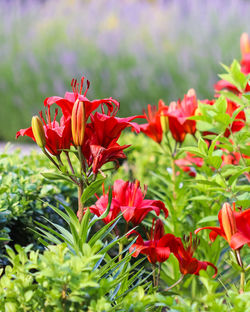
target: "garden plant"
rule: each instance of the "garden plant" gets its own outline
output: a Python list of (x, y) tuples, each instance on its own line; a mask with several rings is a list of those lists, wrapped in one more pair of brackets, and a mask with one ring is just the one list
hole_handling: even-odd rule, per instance
[[(0, 218), (4, 224), (1, 230), (2, 252), (5, 259), (0, 270), (0, 311), (161, 311), (249, 311), (250, 289), (250, 210), (249, 206), (250, 154), (249, 128), (250, 88), (250, 40), (245, 32), (240, 38), (241, 62), (234, 60), (230, 66), (222, 65), (225, 71), (215, 85), (214, 98), (198, 100), (194, 89), (189, 89), (183, 98), (167, 104), (160, 98), (157, 106), (149, 105), (142, 114), (123, 118), (117, 116), (121, 104), (113, 97), (91, 100), (86, 96), (91, 84), (85, 77), (71, 82), (72, 91), (65, 93), (64, 97), (56, 96), (47, 97), (44, 101), (44, 111), (32, 117), (31, 127), (19, 130), (16, 137), (27, 136), (37, 143), (43, 154), (30, 157), (43, 169), (41, 178), (34, 167), (19, 167), (8, 161), (7, 152), (0, 158), (3, 170), (12, 171), (8, 178), (2, 178), (4, 183), (0, 190), (1, 197)], [(14, 236), (8, 235), (8, 215), (18, 219), (22, 204), (24, 208), (21, 218), (31, 218), (26, 224), (32, 239), (25, 245), (16, 244)], [(12, 179), (16, 179), (12, 194), (5, 194)], [(30, 180), (31, 195), (24, 185)], [(35, 218), (38, 209), (40, 218)], [(18, 209), (14, 210), (16, 200)]]

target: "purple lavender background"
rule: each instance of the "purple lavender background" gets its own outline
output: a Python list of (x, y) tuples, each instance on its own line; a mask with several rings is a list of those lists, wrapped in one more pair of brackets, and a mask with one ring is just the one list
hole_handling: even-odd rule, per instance
[(70, 82), (73, 77), (79, 78), (85, 74), (91, 82), (91, 88), (88, 94), (90, 99), (113, 96), (121, 102), (121, 117), (133, 113), (140, 113), (147, 104), (156, 104), (161, 97), (167, 103), (182, 97), (190, 87), (195, 88), (200, 99), (213, 97), (213, 85), (217, 79), (217, 73), (224, 71), (219, 63), (230, 64), (234, 58), (240, 59), (239, 39), (242, 32), (250, 32), (249, 18), (250, 14), (250, 2), (245, 0), (204, 0), (132, 1), (100, 0), (85, 1), (81, 0), (41, 1), (2, 1), (0, 6), (0, 140), (14, 140), (16, 130), (29, 126), (32, 115), (43, 109), (43, 98), (54, 95), (63, 96), (65, 91), (70, 89)]

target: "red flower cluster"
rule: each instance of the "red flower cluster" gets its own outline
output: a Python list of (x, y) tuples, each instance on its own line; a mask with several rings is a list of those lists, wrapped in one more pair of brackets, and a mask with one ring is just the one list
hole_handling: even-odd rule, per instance
[(161, 99), (158, 105), (158, 109), (154, 106), (148, 105), (148, 114), (144, 113), (146, 118), (148, 122), (140, 126), (140, 130), (148, 136), (158, 143), (161, 143), (163, 134), (163, 132), (170, 130), (174, 139), (178, 142), (183, 142), (187, 133), (194, 134), (196, 131), (196, 122), (192, 120), (189, 120), (189, 117), (194, 116), (195, 112), (197, 108), (197, 100), (195, 92), (193, 89), (190, 89), (186, 95), (184, 95), (184, 99), (176, 102), (171, 102), (169, 107), (165, 105)]
[(196, 95), (194, 89), (190, 89), (186, 95), (184, 95), (184, 99), (176, 102), (172, 102), (170, 103), (167, 115), (169, 120), (169, 128), (171, 132), (174, 139), (178, 142), (183, 142), (187, 133), (189, 133), (193, 135), (196, 131), (196, 122), (193, 120), (189, 120), (189, 117), (194, 116), (197, 108), (198, 107)]
[(181, 169), (189, 174), (189, 176), (195, 177), (196, 175), (196, 171), (194, 166), (201, 167), (202, 167), (204, 162), (203, 158), (197, 157), (195, 157), (195, 155), (191, 153), (187, 152), (186, 157), (181, 159), (175, 160), (175, 164)]
[(144, 110), (144, 115), (146, 119), (148, 122), (144, 124), (140, 125), (140, 130), (156, 142), (161, 144), (163, 133), (166, 127), (166, 122), (167, 118), (166, 116), (168, 109), (168, 108), (161, 99), (158, 104), (158, 111), (156, 107), (157, 106), (154, 106), (148, 105), (148, 115)]
[[(71, 145), (81, 146), (82, 152), (89, 166), (92, 166), (93, 173), (96, 174), (103, 164), (112, 161), (118, 162), (118, 159), (126, 157), (123, 150), (130, 145), (120, 146), (117, 142), (123, 130), (128, 127), (132, 127), (136, 132), (140, 132), (140, 128), (136, 123), (130, 122), (140, 116), (134, 116), (126, 118), (117, 118), (115, 116), (119, 108), (119, 102), (111, 98), (90, 101), (86, 96), (90, 84), (87, 80), (87, 88), (82, 96), (84, 77), (82, 77), (80, 86), (74, 78), (71, 84), (73, 92), (66, 92), (64, 98), (56, 96), (50, 97), (45, 99), (44, 104), (46, 108), (46, 121), (41, 111), (40, 116), (43, 122), (43, 126), (45, 134), (45, 148), (53, 155), (57, 156), (65, 149), (69, 149)], [(52, 121), (50, 112), (52, 104), (55, 104), (61, 108), (62, 116), (59, 124), (56, 120), (58, 109), (56, 111), (54, 119)], [(26, 129), (22, 129), (16, 133), (16, 137), (25, 135), (31, 137), (35, 142), (35, 138), (31, 127)], [(96, 112), (93, 116), (93, 111), (97, 109), (100, 105), (102, 113)], [(105, 113), (105, 106), (107, 109), (107, 113)], [(90, 123), (87, 122), (90, 116)]]
[[(146, 216), (150, 211), (154, 211), (156, 214), (158, 217), (162, 209), (164, 213), (165, 219), (168, 215), (168, 211), (165, 206), (164, 203), (158, 200), (154, 200), (144, 199), (146, 194), (146, 189), (143, 191), (141, 190), (139, 181), (137, 179), (134, 183), (126, 181), (121, 180), (115, 180), (112, 190), (112, 199), (110, 211), (108, 215), (103, 221), (107, 223), (116, 218), (120, 211), (123, 213), (123, 216), (127, 223), (131, 222), (135, 225), (139, 225)], [(98, 216), (99, 216), (107, 209), (108, 203), (108, 192), (106, 195), (103, 190), (103, 195), (99, 198), (95, 204), (90, 207), (90, 211)]]
[(190, 232), (190, 238), (188, 238), (189, 244), (185, 247), (182, 241), (179, 237), (176, 237), (172, 234), (164, 234), (164, 228), (163, 224), (161, 220), (157, 220), (154, 227), (154, 219), (153, 221), (151, 230), (151, 234), (148, 241), (144, 241), (140, 234), (133, 230), (129, 235), (133, 234), (138, 236), (136, 242), (130, 247), (130, 251), (133, 257), (137, 257), (140, 253), (146, 255), (150, 263), (154, 264), (157, 262), (162, 262), (166, 261), (171, 253), (176, 257), (179, 263), (180, 270), (183, 275), (192, 274), (199, 275), (200, 270), (206, 270), (208, 266), (213, 267), (215, 271), (214, 278), (217, 273), (217, 269), (212, 263), (205, 261), (200, 261), (193, 257), (193, 254), (197, 247), (198, 243), (197, 239), (192, 240), (192, 235)]

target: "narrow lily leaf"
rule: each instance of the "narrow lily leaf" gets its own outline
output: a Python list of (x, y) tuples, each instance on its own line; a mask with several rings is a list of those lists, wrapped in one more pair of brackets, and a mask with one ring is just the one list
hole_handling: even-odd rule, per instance
[(103, 179), (97, 180), (85, 188), (81, 197), (81, 200), (83, 204), (96, 193), (105, 180), (105, 178), (101, 178)]
[(64, 180), (68, 182), (73, 183), (73, 181), (68, 177), (64, 175), (55, 173), (47, 172), (42, 173), (40, 174), (45, 178), (49, 180)]
[(216, 215), (214, 216), (209, 216), (205, 217), (200, 220), (199, 220), (198, 224), (203, 223), (209, 222), (218, 221), (218, 216)]

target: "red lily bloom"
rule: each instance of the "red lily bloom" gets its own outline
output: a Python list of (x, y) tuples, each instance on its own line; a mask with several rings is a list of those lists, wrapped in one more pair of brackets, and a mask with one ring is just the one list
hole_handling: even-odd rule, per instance
[(209, 226), (201, 228), (195, 230), (196, 235), (199, 231), (206, 229), (211, 230), (209, 237), (212, 242), (215, 240), (218, 235), (222, 236), (229, 244), (232, 249), (238, 249), (247, 243), (250, 247), (250, 209), (245, 210), (240, 212), (235, 211), (235, 204), (234, 206), (234, 210), (232, 210), (230, 204), (225, 203), (220, 211), (219, 210), (218, 218), (220, 226), (218, 227)]
[(118, 158), (127, 158), (123, 152), (125, 148), (129, 147), (129, 145), (120, 146), (117, 142), (123, 130), (128, 127), (132, 127), (138, 133), (140, 130), (138, 123), (130, 122), (134, 119), (141, 116), (134, 116), (126, 118), (119, 118), (112, 116), (108, 116), (97, 112), (93, 115), (91, 115), (91, 123), (87, 124), (85, 131), (85, 139), (84, 143), (82, 147), (82, 151), (89, 165), (93, 164), (93, 172), (97, 173), (101, 166), (106, 163), (112, 161), (118, 162)]
[(195, 92), (193, 89), (190, 89), (186, 95), (184, 95), (184, 99), (177, 102), (171, 102), (168, 111), (167, 115), (169, 119), (169, 127), (173, 137), (177, 142), (183, 142), (187, 133), (194, 134), (196, 130), (196, 122), (193, 120), (189, 120), (188, 118), (195, 115), (195, 112), (198, 106), (197, 104), (197, 100)]
[(214, 267), (215, 273), (213, 276), (214, 278), (217, 274), (217, 268), (212, 263), (205, 261), (200, 261), (193, 257), (193, 254), (197, 247), (198, 243), (197, 239), (193, 240), (192, 239), (192, 233), (190, 233), (190, 237), (188, 238), (189, 244), (185, 248), (180, 238), (176, 238), (176, 241), (174, 245), (172, 245), (171, 252), (173, 252), (175, 256), (179, 262), (180, 272), (185, 275), (188, 274), (192, 274), (199, 275), (200, 270), (206, 270), (208, 266)]
[(161, 123), (161, 119), (162, 113), (164, 116), (168, 109), (168, 107), (164, 105), (163, 101), (160, 100), (158, 104), (158, 111), (156, 107), (157, 106), (154, 106), (148, 105), (148, 114), (144, 111), (145, 118), (149, 121), (145, 124), (140, 125), (140, 130), (155, 141), (156, 142), (160, 144), (162, 140), (163, 132), (162, 126)]
[(138, 237), (135, 243), (131, 246), (129, 250), (132, 254), (133, 257), (137, 257), (140, 253), (146, 255), (150, 263), (154, 264), (157, 262), (163, 262), (167, 260), (170, 254), (170, 249), (168, 245), (171, 241), (175, 241), (175, 236), (172, 234), (164, 234), (164, 229), (162, 221), (158, 219), (154, 227), (154, 219), (153, 219), (151, 231), (150, 240), (144, 242), (143, 239), (139, 233), (135, 231), (130, 232), (129, 235), (134, 234)]
[(186, 157), (181, 159), (176, 160), (175, 163), (177, 166), (181, 168), (184, 172), (188, 172), (189, 175), (193, 177), (197, 176), (196, 175), (196, 172), (193, 166), (194, 165), (196, 165), (198, 167), (202, 167), (204, 162), (203, 158), (197, 157), (193, 157), (196, 156), (192, 154), (188, 152), (187, 151)]
[(60, 107), (65, 118), (71, 118), (74, 103), (77, 100), (84, 103), (85, 111), (85, 120), (87, 121), (89, 115), (101, 105), (103, 114), (104, 112), (104, 105), (106, 105), (108, 109), (108, 114), (109, 116), (112, 112), (114, 116), (119, 108), (119, 102), (111, 98), (102, 99), (90, 101), (86, 96), (88, 90), (91, 83), (87, 80), (87, 87), (83, 95), (81, 94), (85, 77), (81, 77), (81, 82), (80, 89), (76, 79), (73, 79), (71, 84), (73, 92), (66, 92), (64, 98), (59, 97), (57, 96), (53, 96), (45, 99), (44, 105), (49, 107), (54, 103)]
[[(243, 110), (237, 114), (233, 123), (229, 126), (231, 130), (232, 133), (237, 132), (241, 130), (245, 125), (246, 118), (245, 113)], [(227, 108), (226, 112), (231, 118), (233, 115), (234, 111), (238, 109), (239, 107), (239, 105), (229, 100), (227, 100)], [(227, 128), (223, 136), (228, 137), (230, 134), (230, 130), (228, 129)]]
[(126, 181), (120, 180), (116, 180), (114, 184), (113, 189), (114, 198), (118, 200), (124, 218), (127, 222), (131, 222), (135, 225), (139, 225), (146, 216), (150, 211), (154, 211), (158, 217), (162, 209), (165, 215), (166, 219), (168, 215), (168, 211), (165, 206), (164, 203), (158, 200), (154, 200), (144, 199), (146, 194), (146, 188), (144, 188), (144, 192), (141, 190), (139, 181), (137, 179), (134, 183)]
[[(46, 111), (47, 123), (43, 117), (42, 112), (40, 112), (40, 116), (44, 124), (44, 130), (46, 142), (45, 148), (53, 155), (59, 155), (62, 149), (69, 149), (72, 140), (71, 127), (70, 119), (65, 120), (64, 116), (60, 118), (60, 123), (56, 122), (56, 117), (58, 112), (56, 109), (54, 119), (52, 122), (51, 119), (50, 108)], [(31, 127), (19, 130), (16, 134), (16, 139), (20, 136), (30, 136), (35, 142), (35, 138)]]
[[(104, 213), (108, 206), (108, 196), (109, 192), (108, 191), (106, 195), (105, 192), (105, 190), (103, 186), (103, 195), (99, 198), (98, 199), (96, 203), (89, 208), (91, 213), (93, 213), (99, 217), (100, 216)], [(107, 216), (103, 220), (106, 224), (110, 222), (115, 219), (118, 215), (120, 211), (120, 208), (119, 203), (116, 199), (112, 199), (110, 210)]]

